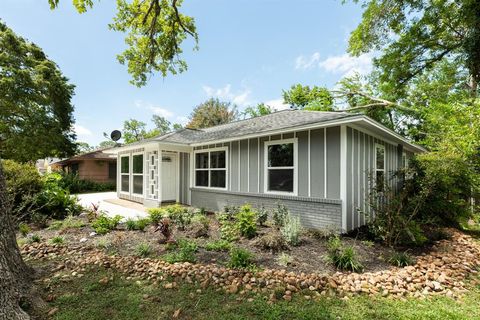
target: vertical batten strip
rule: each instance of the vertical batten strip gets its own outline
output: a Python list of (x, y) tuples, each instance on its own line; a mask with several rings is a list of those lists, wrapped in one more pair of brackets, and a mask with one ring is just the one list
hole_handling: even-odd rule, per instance
[(238, 140), (238, 190), (240, 193), (241, 189), (241, 142), (242, 141)]
[(324, 172), (324, 198), (327, 198), (328, 193), (327, 190), (328, 183), (327, 176), (327, 129), (325, 126), (324, 131)]
[(347, 231), (347, 182), (346, 169), (347, 171), (347, 135), (346, 126), (343, 124), (340, 128), (340, 162), (341, 166), (340, 173), (340, 195), (342, 202), (342, 224), (341, 222), (342, 231), (345, 232)]
[(258, 189), (258, 193), (260, 193), (260, 171), (261, 173), (260, 166), (260, 138), (257, 138), (257, 167), (258, 165), (257, 175)]
[(311, 132), (312, 131), (308, 130), (308, 178), (307, 176), (308, 182), (308, 197), (311, 197)]
[(247, 142), (247, 191), (250, 192), (250, 139), (248, 139)]

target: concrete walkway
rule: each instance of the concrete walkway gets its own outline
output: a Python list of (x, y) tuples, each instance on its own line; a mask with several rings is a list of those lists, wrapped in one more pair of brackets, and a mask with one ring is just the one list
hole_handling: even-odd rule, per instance
[(108, 216), (112, 217), (116, 215), (119, 215), (127, 219), (131, 218), (136, 219), (141, 218), (149, 216), (148, 215), (144, 206), (140, 204), (121, 199), (118, 198), (116, 192), (102, 192), (98, 193), (78, 194), (79, 202), (82, 206), (89, 209), (92, 208), (92, 204), (99, 205), (99, 210), (105, 212)]

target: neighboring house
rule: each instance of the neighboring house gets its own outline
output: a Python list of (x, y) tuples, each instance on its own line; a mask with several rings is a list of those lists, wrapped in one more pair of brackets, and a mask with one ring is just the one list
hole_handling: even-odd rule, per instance
[(79, 178), (83, 180), (87, 180), (104, 183), (109, 182), (116, 183), (117, 164), (117, 160), (116, 156), (105, 152), (109, 149), (103, 149), (77, 155), (51, 164), (54, 169), (61, 170), (69, 173), (78, 174)]
[(37, 160), (35, 164), (36, 167), (40, 174), (50, 173), (52, 170), (52, 164), (62, 160), (63, 159), (57, 158), (52, 158), (48, 157), (50, 158), (41, 159)]
[(337, 227), (347, 232), (365, 223), (365, 216), (358, 211), (370, 211), (365, 199), (371, 187), (370, 176), (382, 179), (400, 167), (414, 154), (425, 150), (364, 115), (336, 112), (327, 112), (287, 110), (268, 115), (203, 129), (185, 129), (110, 150), (118, 155), (117, 191), (120, 198), (142, 203), (152, 208), (166, 202), (177, 202), (216, 211), (227, 205), (241, 205), (245, 203), (272, 208), (281, 202), (293, 213), (299, 216), (303, 225), (308, 228)]

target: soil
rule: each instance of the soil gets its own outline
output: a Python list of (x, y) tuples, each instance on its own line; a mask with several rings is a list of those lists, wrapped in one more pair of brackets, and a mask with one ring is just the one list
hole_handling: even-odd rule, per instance
[[(139, 244), (148, 243), (152, 249), (152, 257), (159, 258), (167, 252), (166, 246), (163, 242), (163, 236), (158, 232), (154, 232), (155, 226), (149, 226), (143, 231), (128, 231), (122, 224), (115, 230), (105, 235), (89, 236), (94, 231), (88, 224), (84, 227), (59, 230), (40, 229), (33, 232), (40, 236), (43, 242), (56, 236), (62, 236), (67, 243), (85, 246), (104, 247), (110, 254), (129, 255), (136, 255), (136, 248)], [(281, 252), (273, 252), (264, 250), (254, 245), (256, 239), (262, 235), (272, 231), (273, 227), (269, 226), (258, 226), (257, 235), (254, 239), (247, 239), (241, 238), (233, 244), (248, 250), (254, 254), (256, 265), (260, 268), (274, 269), (308, 273), (327, 274), (333, 274), (338, 270), (327, 262), (327, 239), (317, 237), (309, 233), (302, 234), (300, 246), (291, 246), (283, 252), (291, 256), (293, 262), (285, 266), (278, 264), (277, 259)], [(374, 272), (393, 268), (386, 260), (391, 252), (390, 248), (368, 241), (362, 241), (349, 236), (342, 236), (342, 242), (346, 245), (350, 245), (354, 247), (364, 268), (364, 272)], [(195, 240), (199, 247), (196, 257), (198, 263), (226, 265), (229, 258), (228, 252), (208, 251), (203, 248), (209, 242), (220, 239), (219, 223), (212, 213), (208, 217), (210, 221), (208, 237), (193, 238), (192, 233), (188, 229), (184, 231), (174, 229), (173, 234), (175, 239), (189, 238)], [(409, 253), (414, 256), (425, 254), (428, 248)], [(82, 238), (86, 237), (87, 241), (81, 242)], [(86, 217), (79, 217), (86, 222)]]

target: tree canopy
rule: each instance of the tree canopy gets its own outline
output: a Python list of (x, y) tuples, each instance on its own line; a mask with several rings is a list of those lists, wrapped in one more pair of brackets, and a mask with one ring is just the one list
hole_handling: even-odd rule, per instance
[(274, 110), (274, 109), (268, 105), (264, 103), (260, 103), (255, 106), (251, 106), (246, 108), (242, 113), (242, 115), (246, 118), (252, 118), (260, 116), (262, 116), (270, 114), (275, 111)]
[(56, 64), (48, 58), (44, 52), (36, 45), (18, 36), (2, 22), (0, 24), (0, 157), (22, 162), (31, 161), (50, 156), (64, 157), (74, 154), (76, 150), (75, 135), (72, 130), (74, 120), (72, 115), (74, 108), (71, 102), (74, 91), (74, 87), (62, 73)]
[(237, 107), (229, 102), (223, 102), (216, 98), (211, 98), (206, 101), (195, 107), (190, 115), (189, 119), (189, 123), (187, 125), (188, 128), (205, 128), (227, 123), (234, 121), (238, 119), (238, 114)]
[(323, 87), (313, 86), (311, 89), (310, 86), (304, 86), (300, 84), (296, 84), (291, 86), (290, 90), (283, 90), (282, 96), (283, 94), (284, 103), (289, 105), (293, 108), (297, 108), (302, 109), (320, 111), (332, 111), (334, 102), (333, 98), (329, 90)]

